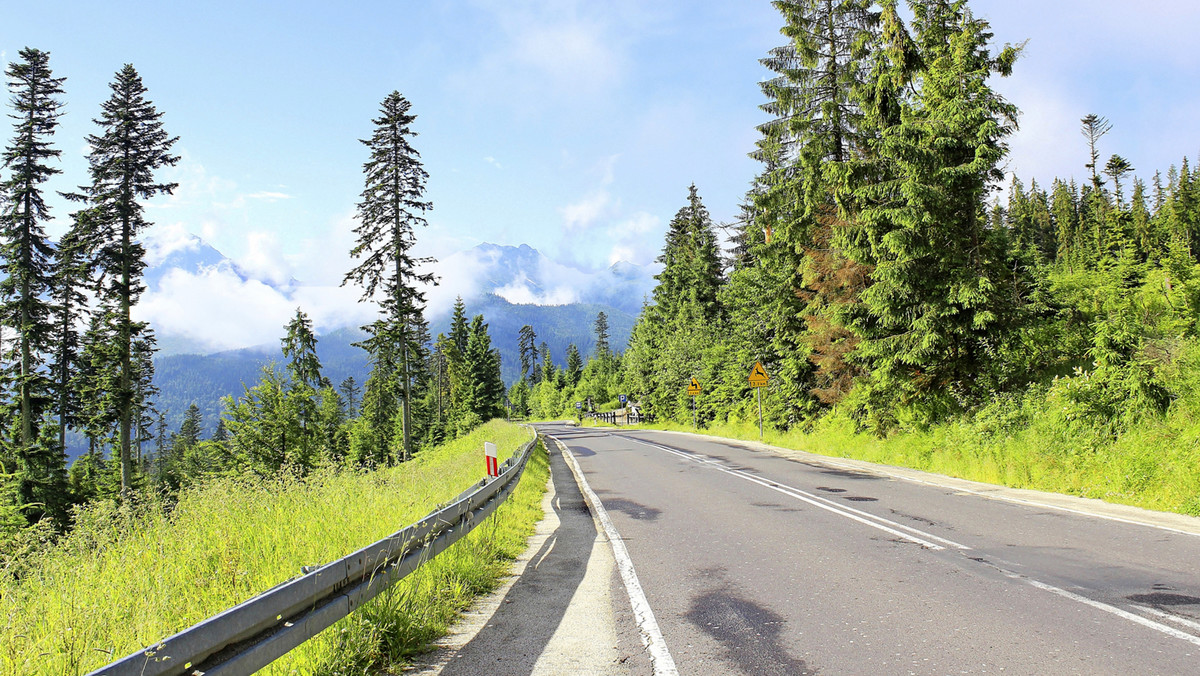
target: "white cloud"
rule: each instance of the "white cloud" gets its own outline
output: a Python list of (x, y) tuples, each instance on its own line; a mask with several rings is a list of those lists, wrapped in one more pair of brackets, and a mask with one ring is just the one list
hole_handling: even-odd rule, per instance
[(179, 209), (187, 207), (210, 208), (228, 199), (237, 188), (236, 182), (211, 174), (202, 163), (192, 158), (186, 149), (180, 149), (179, 153), (181, 158), (177, 164), (164, 170), (164, 179), (179, 184), (169, 196), (160, 196), (147, 203), (147, 209)]
[(1084, 114), (1077, 111), (1076, 105), (1055, 82), (1034, 78), (1008, 79), (992, 83), (1007, 99), (1020, 105), (1022, 112), (1019, 120), (1020, 128), (1009, 140), (1010, 149), (1007, 170), (1021, 178), (1027, 189), (1031, 179), (1036, 178), (1047, 190), (1052, 177), (1068, 178), (1073, 174), (1078, 174), (1086, 162), (1083, 140), (1079, 135), (1079, 120)]
[(658, 217), (645, 212), (636, 212), (629, 217), (614, 224), (607, 231), (607, 238), (613, 245), (608, 257), (609, 264), (625, 261), (640, 265), (646, 265), (652, 263), (658, 254), (661, 247), (660, 233), (661, 221)]
[(564, 305), (579, 301), (579, 291), (566, 286), (559, 286), (545, 292), (540, 292), (531, 286), (530, 279), (522, 282), (516, 282), (497, 289), (494, 293), (512, 304), (552, 305)]
[(588, 3), (569, 0), (476, 0), (475, 5), (490, 15), (497, 32), (476, 43), (483, 48), (474, 64), (451, 78), (462, 91), (494, 101), (504, 101), (523, 109), (530, 109), (531, 102), (553, 100), (579, 105), (598, 100), (623, 84), (631, 67), (630, 44), (644, 17), (634, 3)]
[(590, 193), (579, 201), (566, 205), (559, 210), (565, 222), (565, 228), (569, 231), (587, 229), (596, 223), (607, 211), (610, 205), (611, 198), (608, 192), (604, 190), (597, 190)]
[(291, 195), (285, 193), (273, 191), (261, 191), (241, 196), (245, 199), (254, 200), (263, 200), (269, 202), (274, 202), (287, 199), (292, 199)]
[(196, 340), (214, 350), (237, 348), (260, 344), (278, 338), (295, 308), (292, 301), (275, 289), (257, 280), (244, 281), (227, 268), (214, 268), (195, 274), (179, 270), (172, 270), (164, 276), (157, 289), (145, 293), (134, 311), (138, 319), (150, 321), (159, 333), (165, 335), (183, 335)]
[(323, 285), (297, 287), (291, 295), (292, 306), (298, 306), (309, 314), (318, 332), (332, 331), (340, 328), (360, 326), (370, 323), (378, 316), (379, 309), (376, 304), (369, 302), (359, 302), (362, 290), (350, 285), (344, 287)]
[(335, 220), (327, 229), (315, 236), (302, 239), (299, 243), (297, 253), (283, 257), (292, 275), (306, 285), (322, 285), (335, 286), (340, 285), (346, 273), (354, 267), (358, 261), (350, 256), (350, 251), (355, 246), (356, 236), (353, 230), (358, 223), (352, 211)]
[(498, 169), (503, 169), (502, 164), (495, 158), (491, 156), (484, 157), (484, 161), (490, 164)]
[(270, 231), (254, 231), (246, 234), (247, 253), (236, 260), (237, 264), (251, 276), (259, 279), (263, 279), (279, 285), (288, 284), (293, 277), (290, 267), (280, 248), (278, 235)]
[(566, 84), (577, 88), (584, 82), (591, 88), (603, 89), (618, 82), (625, 67), (625, 58), (615, 45), (605, 26), (598, 21), (573, 18), (539, 24), (535, 21), (524, 23), (512, 35), (512, 55), (517, 63), (527, 66), (561, 85)]
[(153, 267), (160, 264), (173, 253), (181, 251), (193, 251), (199, 248), (201, 242), (181, 223), (159, 224), (147, 231), (141, 239), (145, 252), (145, 262), (148, 267)]

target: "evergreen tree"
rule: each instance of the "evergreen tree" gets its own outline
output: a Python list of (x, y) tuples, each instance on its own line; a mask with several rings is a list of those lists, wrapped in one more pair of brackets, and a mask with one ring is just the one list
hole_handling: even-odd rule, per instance
[(411, 127), (417, 116), (410, 114), (411, 104), (396, 90), (384, 99), (372, 138), (361, 141), (370, 150), (370, 157), (363, 167), (366, 185), (356, 211), (360, 224), (354, 229), (359, 239), (350, 254), (363, 260), (345, 276), (344, 282), (354, 281), (365, 288), (363, 300), (370, 300), (378, 290), (382, 292), (381, 310), (387, 320), (374, 331), (378, 337), (386, 336), (398, 344), (397, 375), (402, 392), (404, 457), (412, 453), (411, 405), (413, 384), (417, 375), (418, 355), (414, 353), (413, 333), (423, 323), (424, 294), (418, 286), (434, 282), (432, 273), (419, 273), (418, 267), (432, 260), (414, 258), (411, 254), (416, 227), (428, 225), (423, 215), (432, 206), (424, 198), (427, 175), (409, 139), (417, 134)]
[(218, 419), (217, 425), (212, 436), (211, 441), (223, 444), (228, 441), (229, 437), (228, 429), (226, 425), (223, 417)]
[(1065, 263), (1069, 269), (1077, 261), (1079, 245), (1078, 241), (1079, 221), (1077, 191), (1073, 182), (1069, 185), (1062, 181), (1056, 179), (1053, 185), (1051, 195), (1051, 209), (1057, 232), (1057, 241), (1056, 260), (1060, 263)]
[(345, 414), (347, 418), (353, 418), (357, 416), (360, 388), (356, 380), (353, 376), (349, 376), (339, 385), (339, 391), (345, 406)]
[(467, 319), (464, 302), (461, 296), (457, 296), (453, 308), (451, 320), (449, 338), (460, 355), (465, 355), (467, 348), (467, 343), (470, 335), (468, 319)]
[(1103, 184), (1099, 175), (1100, 170), (1098, 165), (1099, 155), (1098, 144), (1101, 138), (1111, 131), (1112, 124), (1105, 118), (1093, 113), (1088, 115), (1081, 119), (1081, 133), (1088, 142), (1089, 162), (1084, 166), (1091, 171), (1093, 188), (1099, 192)]
[(607, 314), (600, 310), (594, 323), (594, 333), (596, 337), (595, 354), (595, 358), (602, 362), (607, 361), (611, 354), (611, 349), (609, 343), (609, 327)]
[(1008, 75), (1020, 49), (1009, 46), (993, 57), (987, 49), (991, 35), (986, 22), (973, 17), (964, 0), (940, 0), (914, 4), (913, 36), (923, 64), (914, 100), (903, 102), (901, 122), (889, 130), (874, 147), (894, 178), (858, 188), (859, 218), (874, 249), (872, 285), (861, 295), (872, 316), (857, 325), (865, 339), (856, 351), (869, 365), (884, 395), (894, 402), (897, 388), (935, 417), (954, 409), (956, 398), (979, 389), (988, 371), (988, 358), (1002, 342), (1009, 317), (999, 283), (1006, 262), (1001, 242), (993, 234), (982, 215), (989, 185), (1003, 176), (998, 166), (1007, 149), (1004, 139), (1014, 130), (1017, 110), (989, 88), (991, 74)]
[(300, 426), (301, 417), (297, 405), (297, 399), (283, 375), (272, 365), (263, 368), (261, 380), (252, 387), (247, 386), (242, 397), (235, 400), (228, 396), (222, 403), (228, 415), (227, 424), (231, 437), (229, 444), (231, 457), (238, 466), (265, 474), (271, 474), (286, 466), (301, 469), (311, 467), (313, 458), (306, 453), (308, 449), (303, 442), (304, 434)]
[(396, 373), (395, 346), (385, 339), (367, 350), (372, 366), (364, 386), (361, 407), (350, 440), (350, 458), (361, 466), (380, 466), (386, 464), (394, 458), (389, 448), (391, 441), (391, 425), (399, 409), (396, 393)]
[(154, 182), (154, 172), (162, 167), (175, 165), (180, 157), (169, 154), (178, 137), (169, 137), (162, 126), (161, 115), (145, 97), (146, 89), (133, 66), (127, 64), (116, 74), (110, 99), (102, 104), (101, 116), (94, 121), (101, 127), (100, 135), (88, 135), (91, 184), (70, 197), (87, 203), (90, 211), (88, 240), (94, 244), (97, 263), (106, 282), (101, 288), (101, 297), (115, 304), (115, 361), (117, 372), (115, 392), (118, 421), (119, 452), (122, 492), (132, 489), (133, 471), (131, 452), (137, 415), (135, 411), (135, 377), (132, 356), (133, 344), (145, 326), (131, 319), (131, 310), (143, 289), (140, 279), (144, 268), (143, 247), (135, 238), (150, 224), (144, 219), (142, 201), (159, 194), (171, 194), (178, 184)]
[(311, 321), (301, 309), (297, 308), (295, 317), (287, 324), (285, 336), (282, 340), (282, 352), (285, 359), (289, 359), (288, 370), (292, 380), (316, 391), (321, 385), (321, 366), (316, 349), (316, 340)]
[(500, 356), (497, 350), (492, 349), (488, 328), (482, 315), (476, 315), (471, 323), (466, 356), (469, 369), (471, 386), (469, 409), (482, 423), (504, 414), (504, 401), (505, 389), (500, 374)]
[(694, 184), (689, 187), (688, 204), (679, 210), (669, 225), (665, 245), (657, 261), (665, 267), (657, 277), (658, 283), (654, 291), (654, 302), (660, 317), (672, 317), (682, 303), (691, 301), (703, 308), (707, 319), (715, 318), (718, 313), (717, 293), (722, 281), (720, 257), (710, 216)]
[(79, 428), (83, 405), (73, 381), (79, 369), (81, 343), (78, 327), (85, 322), (88, 310), (88, 299), (84, 292), (88, 285), (90, 268), (87, 258), (87, 244), (82, 238), (90, 230), (84, 221), (90, 217), (89, 212), (82, 211), (73, 215), (73, 225), (61, 240), (57, 250), (51, 296), (54, 308), (54, 338), (53, 360), (50, 369), (56, 401), (55, 405), (59, 432), (58, 447), (65, 450), (67, 428)]
[[(15, 328), (16, 336), (8, 358), (14, 371), (8, 379), (16, 387), (18, 424), (14, 440), (19, 475), (17, 487), (18, 500), (24, 505), (42, 505), (26, 515), (36, 519), (62, 501), (66, 485), (65, 457), (61, 446), (39, 444), (39, 424), (50, 395), (50, 381), (42, 365), (44, 355), (50, 351), (54, 330), (50, 294), (52, 287), (52, 252), (42, 225), (50, 213), (43, 199), (41, 185), (60, 171), (46, 163), (62, 154), (49, 143), (61, 115), (62, 78), (54, 78), (48, 64), (49, 53), (27, 47), (19, 52), (21, 61), (11, 64), (6, 71), (13, 110), (14, 136), (3, 155), (4, 167), (10, 170), (9, 179), (0, 184), (0, 268), (0, 323)], [(63, 513), (52, 514), (62, 520)]]
[(547, 381), (553, 382), (557, 376), (556, 368), (547, 343), (544, 341), (540, 344), (539, 352), (542, 358), (541, 368), (540, 370), (543, 383)]
[[(117, 313), (109, 306), (102, 304), (89, 318), (88, 325), (81, 339), (79, 369), (72, 381), (72, 387), (77, 392), (82, 405), (80, 415), (83, 432), (88, 439), (90, 448), (95, 449), (108, 445), (114, 438), (119, 417), (118, 391), (119, 380), (116, 338)], [(116, 471), (121, 473), (121, 464), (117, 456)]]
[(518, 351), (521, 368), (521, 380), (526, 381), (532, 385), (536, 385), (538, 381), (538, 356), (535, 332), (531, 325), (523, 325), (520, 329), (518, 335)]
[(578, 384), (582, 373), (583, 365), (582, 359), (577, 347), (573, 343), (568, 345), (566, 353), (566, 374), (569, 385), (572, 388)]
[(196, 458), (196, 450), (201, 441), (202, 417), (199, 408), (195, 403), (191, 403), (186, 411), (179, 431), (171, 437), (167, 456), (158, 456), (158, 465), (159, 483), (170, 490), (178, 490), (185, 477), (197, 477), (207, 472), (208, 468)]
[[(837, 401), (860, 371), (851, 361), (859, 336), (849, 327), (864, 315), (859, 296), (870, 279), (870, 246), (851, 219), (856, 205), (849, 192), (859, 183), (878, 180), (887, 175), (869, 146), (896, 119), (899, 96), (894, 71), (882, 68), (882, 41), (890, 38), (889, 52), (897, 59), (912, 52), (901, 23), (895, 19), (894, 3), (884, 2), (878, 10), (868, 1), (801, 0), (775, 3), (786, 21), (782, 30), (791, 43), (775, 50), (762, 63), (778, 75), (760, 85), (768, 100), (761, 108), (775, 118), (758, 128), (762, 134), (755, 157), (766, 164), (751, 193), (755, 214), (742, 220), (764, 230), (763, 244), (756, 252), (768, 270), (743, 269), (745, 281), (766, 282), (767, 275), (778, 278), (774, 285), (761, 287), (758, 303), (765, 306), (771, 329), (771, 352), (779, 356), (776, 381), (786, 401), (794, 402), (793, 418), (806, 408), (810, 391), (827, 404)], [(754, 349), (757, 359), (771, 358)], [(891, 13), (890, 23), (880, 21)]]

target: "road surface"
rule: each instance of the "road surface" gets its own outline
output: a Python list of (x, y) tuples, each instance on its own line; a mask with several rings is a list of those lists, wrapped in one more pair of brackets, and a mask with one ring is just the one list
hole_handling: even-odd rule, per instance
[[(680, 674), (1200, 674), (1200, 526), (1185, 517), (1121, 517), (1137, 510), (1094, 516), (1085, 501), (1001, 491), (986, 495), (967, 484), (909, 472), (905, 478), (800, 454), (782, 455), (736, 442), (661, 432), (575, 428), (549, 424), (539, 429), (566, 446), (606, 515), (618, 549), (626, 550), (639, 600), (626, 576), (604, 569), (613, 602), (592, 613), (607, 638), (606, 654), (644, 650), (652, 657), (611, 662), (611, 673), (679, 670)], [(626, 637), (658, 633), (646, 651)], [(494, 621), (519, 625), (520, 619), (503, 607)], [(584, 556), (592, 556), (593, 539), (583, 536)], [(666, 660), (653, 658), (655, 648), (667, 651)], [(492, 673), (532, 673), (527, 667)]]

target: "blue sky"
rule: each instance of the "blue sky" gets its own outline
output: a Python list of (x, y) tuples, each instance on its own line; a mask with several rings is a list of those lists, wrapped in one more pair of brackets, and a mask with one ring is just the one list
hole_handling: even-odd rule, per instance
[[(182, 184), (175, 197), (157, 200), (149, 216), (166, 239), (194, 232), (263, 278), (300, 280), (312, 288), (312, 311), (326, 328), (366, 316), (343, 308), (356, 294), (333, 290), (347, 267), (353, 211), (361, 186), (362, 145), (380, 101), (392, 90), (402, 91), (418, 114), (416, 144), (430, 173), (431, 227), (418, 235), (422, 252), (444, 258), (483, 241), (532, 245), (561, 262), (599, 269), (620, 258), (647, 264), (658, 252), (665, 227), (694, 181), (717, 221), (729, 221), (758, 166), (748, 156), (763, 118), (757, 82), (768, 74), (756, 61), (781, 41), (779, 16), (766, 0), (704, 1), (449, 0), (442, 2), (12, 2), (0, 4), (0, 50), (6, 63), (25, 45), (49, 51), (55, 74), (66, 76), (67, 114), (56, 138), (64, 172), (50, 187), (64, 190), (86, 181), (84, 140), (115, 71), (128, 62), (138, 68), (184, 160), (166, 175)], [(1194, 46), (1200, 3), (1165, 0), (1155, 2), (976, 0), (971, 7), (992, 22), (998, 43), (1030, 41), (1013, 77), (996, 85), (1025, 112), (1008, 167), (1027, 180), (1084, 174), (1085, 151), (1077, 120), (1091, 111), (1107, 116), (1114, 124), (1101, 152), (1123, 154), (1144, 177), (1200, 150), (1200, 68)], [(298, 300), (198, 279), (181, 281), (175, 297), (152, 298), (161, 312), (209, 293), (228, 311), (227, 293), (269, 326)]]

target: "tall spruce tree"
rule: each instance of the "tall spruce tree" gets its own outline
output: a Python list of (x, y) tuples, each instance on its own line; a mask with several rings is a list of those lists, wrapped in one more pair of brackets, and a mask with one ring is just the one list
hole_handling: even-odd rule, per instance
[(60, 241), (56, 254), (51, 300), (54, 306), (54, 338), (53, 361), (50, 368), (55, 396), (55, 413), (58, 421), (59, 447), (65, 450), (67, 428), (78, 428), (83, 404), (73, 382), (80, 365), (81, 338), (79, 328), (88, 317), (88, 301), (85, 291), (89, 286), (90, 267), (87, 242), (83, 239), (89, 231), (86, 221), (90, 216), (87, 209), (73, 214), (73, 225)]
[(565, 368), (566, 372), (567, 382), (570, 387), (577, 385), (581, 377), (584, 365), (582, 358), (577, 347), (573, 343), (568, 345), (566, 352), (566, 363)]
[(347, 376), (339, 386), (339, 392), (345, 407), (345, 414), (347, 418), (353, 418), (357, 416), (358, 412), (358, 404), (361, 389), (353, 376)]
[(321, 364), (316, 350), (317, 340), (313, 330), (311, 321), (301, 309), (297, 308), (296, 314), (285, 328), (286, 333), (282, 341), (282, 354), (287, 361), (287, 370), (289, 377), (289, 395), (293, 398), (300, 424), (301, 436), (300, 443), (305, 446), (303, 454), (306, 458), (311, 455), (309, 447), (313, 441), (315, 421), (318, 416), (318, 401), (319, 391), (322, 387)]
[[(777, 75), (760, 85), (768, 101), (760, 107), (774, 118), (759, 127), (762, 137), (753, 156), (766, 164), (752, 192), (754, 213), (742, 220), (766, 231), (756, 254), (770, 270), (766, 273), (744, 267), (738, 277), (760, 283), (777, 276), (758, 295), (771, 326), (771, 351), (778, 355), (777, 382), (784, 399), (802, 410), (810, 392), (831, 404), (841, 398), (860, 371), (849, 359), (859, 338), (848, 326), (862, 313), (859, 295), (869, 281), (870, 262), (849, 252), (864, 249), (860, 230), (851, 224), (854, 202), (848, 194), (856, 183), (879, 178), (879, 167), (870, 163), (869, 144), (895, 112), (898, 87), (878, 75), (882, 38), (881, 15), (895, 10), (888, 1), (878, 8), (868, 0), (788, 0), (774, 3), (786, 22), (781, 32), (791, 40), (761, 61)], [(890, 37), (903, 49), (906, 36), (901, 30)], [(753, 358), (772, 360), (756, 348)]]
[(654, 299), (657, 315), (666, 318), (674, 316), (682, 304), (689, 301), (699, 305), (708, 319), (715, 318), (719, 312), (717, 296), (722, 279), (720, 256), (710, 216), (694, 184), (689, 186), (687, 204), (678, 211), (670, 223), (662, 252), (656, 260), (665, 267), (656, 277), (658, 284), (654, 290)]
[(39, 515), (51, 509), (47, 506), (61, 502), (66, 483), (63, 448), (39, 443), (39, 422), (51, 396), (49, 376), (42, 367), (45, 354), (50, 352), (54, 331), (50, 293), (53, 287), (52, 251), (42, 225), (50, 216), (42, 195), (42, 184), (60, 171), (47, 163), (62, 154), (50, 144), (60, 116), (63, 77), (54, 78), (48, 64), (49, 53), (28, 47), (19, 52), (20, 61), (8, 65), (7, 73), (15, 135), (3, 154), (3, 163), (11, 175), (0, 186), (0, 268), (0, 324), (14, 328), (16, 336), (6, 361), (11, 365), (10, 383), (16, 387), (17, 428), (14, 440), (19, 475), (17, 491), (20, 504), (44, 505), (36, 511)]
[(427, 174), (410, 140), (417, 133), (410, 127), (417, 117), (410, 113), (411, 105), (397, 90), (384, 99), (372, 138), (361, 141), (370, 151), (369, 160), (364, 164), (365, 184), (357, 210), (359, 225), (354, 229), (359, 239), (350, 254), (362, 261), (346, 275), (343, 283), (352, 281), (364, 287), (363, 300), (370, 300), (381, 291), (380, 306), (386, 321), (376, 327), (376, 337), (394, 341), (397, 346), (397, 376), (402, 392), (404, 458), (412, 453), (411, 399), (420, 361), (414, 336), (423, 324), (424, 294), (418, 285), (434, 283), (433, 273), (419, 273), (419, 266), (433, 260), (412, 257), (416, 227), (428, 225), (423, 215), (432, 205), (424, 199)]
[(593, 328), (596, 339), (595, 352), (595, 358), (600, 361), (604, 361), (610, 358), (611, 350), (609, 343), (609, 325), (606, 313), (600, 311), (597, 315)]
[(304, 385), (314, 390), (321, 388), (321, 365), (316, 349), (316, 339), (310, 318), (298, 307), (296, 314), (285, 328), (286, 333), (282, 341), (282, 351), (284, 358), (289, 360), (287, 365), (289, 374), (296, 383)]
[(469, 410), (477, 416), (482, 423), (503, 415), (505, 390), (500, 374), (500, 356), (498, 351), (493, 349), (488, 331), (488, 325), (484, 320), (483, 315), (476, 315), (471, 322), (466, 356), (470, 377), (470, 388)]
[(132, 321), (131, 310), (144, 288), (141, 282), (144, 248), (137, 240), (138, 235), (151, 224), (145, 220), (142, 201), (160, 194), (171, 194), (178, 184), (155, 182), (154, 173), (159, 169), (177, 164), (179, 157), (169, 153), (178, 138), (169, 136), (161, 124), (162, 115), (145, 96), (147, 90), (133, 65), (125, 64), (110, 85), (112, 95), (102, 104), (100, 117), (94, 120), (101, 133), (88, 136), (91, 184), (69, 197), (86, 203), (90, 212), (88, 240), (95, 246), (95, 260), (104, 278), (99, 290), (102, 300), (114, 305), (116, 382), (115, 387), (122, 492), (129, 492), (133, 483), (132, 437), (139, 413), (135, 411), (136, 377), (132, 353), (134, 343), (146, 329), (144, 323)]
[(1089, 162), (1084, 166), (1091, 171), (1092, 179), (1092, 184), (1095, 190), (1099, 191), (1103, 183), (1100, 177), (1100, 168), (1098, 164), (1099, 156), (1098, 144), (1101, 138), (1111, 131), (1113, 125), (1105, 118), (1093, 113), (1082, 118), (1080, 131), (1088, 143)]
[(893, 178), (859, 188), (859, 219), (875, 250), (873, 284), (862, 293), (872, 317), (860, 324), (864, 339), (857, 353), (870, 364), (876, 380), (894, 401), (896, 390), (934, 417), (953, 409), (958, 398), (984, 385), (988, 355), (996, 353), (1008, 320), (999, 282), (1006, 261), (1003, 248), (987, 225), (983, 203), (992, 184), (1004, 177), (998, 166), (1007, 151), (1005, 139), (1015, 129), (1016, 108), (990, 89), (991, 74), (1008, 75), (1021, 49), (1009, 46), (992, 56), (987, 22), (973, 17), (965, 0), (935, 0), (909, 3), (914, 13), (913, 34), (922, 64), (914, 97), (902, 103), (901, 121), (886, 132), (875, 147)]
[(531, 325), (523, 325), (520, 329), (518, 335), (518, 352), (521, 369), (521, 380), (526, 381), (531, 385), (536, 385), (538, 381), (537, 374), (539, 364), (536, 339), (536, 334)]

